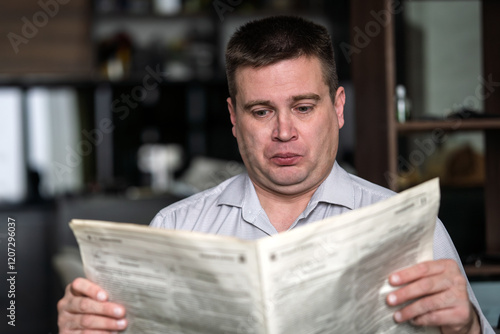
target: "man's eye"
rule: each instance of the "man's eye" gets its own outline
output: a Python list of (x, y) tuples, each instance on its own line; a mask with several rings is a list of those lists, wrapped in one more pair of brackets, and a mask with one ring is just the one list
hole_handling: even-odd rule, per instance
[(296, 107), (296, 110), (300, 113), (307, 113), (313, 110), (312, 106), (298, 106), (300, 107)]
[(254, 115), (258, 117), (262, 117), (266, 116), (269, 112), (269, 110), (255, 110), (253, 113)]

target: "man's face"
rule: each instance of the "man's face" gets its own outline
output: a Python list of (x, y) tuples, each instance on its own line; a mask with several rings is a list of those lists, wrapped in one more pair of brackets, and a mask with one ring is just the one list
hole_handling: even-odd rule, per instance
[(338, 130), (344, 125), (343, 112), (345, 96), (342, 86), (337, 91), (334, 105), (331, 100), (328, 87), (323, 79), (320, 61), (314, 57), (301, 57), (260, 68), (243, 67), (236, 70), (237, 95), (234, 102), (228, 97), (228, 107), (233, 126), (232, 131), (237, 140), (241, 156), (247, 168), (250, 177), (256, 187), (275, 193), (290, 195), (298, 195), (316, 188), (328, 175), (333, 165), (338, 147)]

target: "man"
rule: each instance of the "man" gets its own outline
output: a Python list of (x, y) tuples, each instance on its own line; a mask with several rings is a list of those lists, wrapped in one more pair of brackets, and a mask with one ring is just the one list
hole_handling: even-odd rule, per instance
[[(230, 97), (227, 101), (233, 132), (248, 173), (234, 177), (215, 187), (165, 208), (153, 219), (152, 226), (230, 235), (248, 239), (263, 237), (301, 226), (320, 219), (354, 209), (393, 196), (392, 192), (347, 173), (335, 163), (339, 129), (343, 126), (344, 90), (338, 83), (331, 40), (325, 28), (299, 18), (287, 17), (273, 17), (246, 24), (235, 33), (228, 44), (226, 62)], [(390, 283), (400, 288), (387, 296), (387, 303), (392, 306), (400, 306), (393, 316), (396, 323), (409, 321), (418, 326), (440, 326), (442, 333), (472, 333), (493, 332), (485, 321), (459, 264), (456, 252), (442, 224), (438, 222), (435, 234), (435, 260), (419, 264), (392, 274), (389, 279)], [(90, 281), (79, 278), (67, 287), (65, 296), (58, 304), (60, 333), (71, 333), (105, 333), (126, 328), (125, 308), (108, 301), (106, 292)]]

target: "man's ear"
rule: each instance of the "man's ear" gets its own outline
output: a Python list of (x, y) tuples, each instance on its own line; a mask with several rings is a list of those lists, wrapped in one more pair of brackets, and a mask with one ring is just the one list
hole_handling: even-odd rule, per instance
[(344, 107), (346, 98), (345, 96), (345, 92), (343, 87), (339, 87), (336, 92), (334, 108), (337, 116), (338, 123), (339, 129), (343, 127), (344, 123)]
[(236, 106), (233, 102), (231, 98), (232, 97), (228, 97), (226, 101), (227, 101), (228, 109), (230, 115), (230, 119), (232, 126), (233, 124), (232, 130), (233, 136), (236, 137), (236, 130), (235, 126), (236, 122)]

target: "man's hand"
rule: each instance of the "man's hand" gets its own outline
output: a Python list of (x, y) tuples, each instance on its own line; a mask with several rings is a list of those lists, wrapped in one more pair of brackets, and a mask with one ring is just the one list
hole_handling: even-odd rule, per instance
[(111, 332), (115, 333), (126, 328), (127, 322), (125, 318), (125, 308), (121, 305), (109, 302), (107, 293), (97, 285), (86, 279), (82, 278), (77, 278), (70, 284), (66, 288), (64, 297), (57, 303), (59, 334), (81, 333), (96, 334), (105, 333), (109, 334)]
[[(438, 260), (420, 263), (416, 265), (391, 274), (388, 279), (392, 286), (404, 286), (387, 295), (387, 304), (395, 306), (410, 302), (410, 303), (394, 313), (394, 319), (397, 323), (408, 321), (415, 325), (422, 326), (439, 326), (443, 334), (454, 333), (481, 333), (478, 316), (469, 300), (467, 289), (467, 282), (460, 270), (457, 263), (453, 260)], [(421, 299), (413, 301), (416, 297)]]

